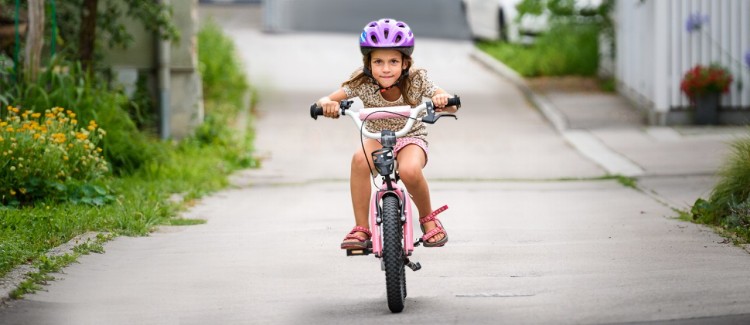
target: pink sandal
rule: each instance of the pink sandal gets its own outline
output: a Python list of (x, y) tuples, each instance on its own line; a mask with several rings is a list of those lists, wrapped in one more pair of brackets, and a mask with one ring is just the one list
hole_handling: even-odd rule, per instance
[[(443, 247), (448, 240), (448, 236), (440, 221), (437, 217), (438, 214), (448, 209), (448, 205), (445, 205), (432, 212), (427, 216), (423, 218), (419, 219), (421, 229), (424, 234), (424, 224), (433, 220), (436, 224), (436, 228), (434, 228), (422, 236), (423, 245), (426, 247)], [(429, 239), (441, 233), (445, 235), (443, 238), (437, 241), (433, 242), (428, 242)]]
[[(361, 226), (355, 226), (345, 237), (343, 242), (341, 244), (341, 249), (364, 249), (368, 248), (369, 240), (372, 235), (370, 230)], [(355, 233), (360, 232), (366, 233), (367, 238)], [(346, 241), (354, 238), (358, 242), (352, 241)]]

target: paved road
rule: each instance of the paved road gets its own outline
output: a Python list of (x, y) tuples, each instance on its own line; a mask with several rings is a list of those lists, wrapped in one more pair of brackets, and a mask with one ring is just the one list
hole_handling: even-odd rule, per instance
[(321, 34), (264, 34), (242, 22), (253, 14), (234, 7), (211, 11), (235, 38), (252, 80), (263, 93), (257, 121), (257, 146), (266, 156), (263, 169), (240, 172), (234, 179), (239, 186), (205, 198), (185, 216), (208, 219), (208, 224), (188, 227), (166, 227), (146, 238), (119, 238), (105, 245), (106, 254), (84, 256), (44, 290), (0, 310), (1, 324), (300, 324), (450, 323), (455, 324), (595, 324), (624, 322), (731, 323), (747, 321), (750, 308), (750, 255), (726, 242), (707, 228), (675, 220), (675, 212), (646, 194), (610, 181), (563, 179), (600, 177), (605, 171), (570, 146), (516, 88), (467, 57), (471, 44), (448, 40), (420, 40), (415, 55), (418, 64), (428, 68), (432, 77), (445, 89), (462, 95), (464, 106), (458, 121), (444, 121), (431, 128), (431, 155), (427, 171), (435, 203), (452, 206), (442, 217), (452, 240), (442, 249), (420, 249), (414, 254), (424, 268), (408, 275), (409, 295), (404, 313), (392, 315), (385, 304), (384, 279), (377, 260), (371, 257), (346, 258), (336, 246), (352, 224), (346, 180), (348, 161), (357, 144), (355, 128), (345, 120), (310, 120), (306, 110), (314, 99), (332, 90), (358, 63), (355, 35)]

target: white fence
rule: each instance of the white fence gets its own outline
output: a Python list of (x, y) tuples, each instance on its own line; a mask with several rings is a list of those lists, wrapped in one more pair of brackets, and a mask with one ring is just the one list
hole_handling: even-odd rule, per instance
[[(734, 80), (730, 92), (722, 97), (722, 121), (726, 123), (747, 123), (746, 118), (737, 113), (750, 113), (750, 69), (743, 60), (746, 52), (750, 51), (750, 0), (617, 0), (614, 16), (616, 23), (616, 77), (619, 83), (621, 92), (649, 112), (649, 119), (652, 124), (669, 124), (684, 123), (685, 117), (680, 117), (690, 105), (689, 100), (680, 90), (680, 83), (684, 73), (697, 64), (719, 63), (731, 70)], [(687, 32), (686, 21), (691, 14), (707, 15), (709, 19), (699, 31)], [(741, 83), (742, 89), (736, 86)]]

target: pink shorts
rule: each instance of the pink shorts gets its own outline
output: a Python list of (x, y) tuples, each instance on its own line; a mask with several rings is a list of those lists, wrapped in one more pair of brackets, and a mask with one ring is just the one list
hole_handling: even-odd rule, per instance
[(413, 144), (417, 145), (422, 149), (425, 154), (425, 166), (428, 160), (428, 155), (429, 151), (428, 150), (427, 143), (423, 140), (418, 138), (410, 137), (403, 137), (397, 139), (397, 143), (394, 147), (394, 156), (397, 157), (399, 151), (408, 145)]

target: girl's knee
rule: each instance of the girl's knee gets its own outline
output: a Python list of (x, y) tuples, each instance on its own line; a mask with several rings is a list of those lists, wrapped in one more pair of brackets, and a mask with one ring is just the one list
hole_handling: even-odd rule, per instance
[(368, 162), (369, 162), (367, 158), (362, 152), (354, 153), (354, 154), (352, 158), (352, 169), (355, 170), (359, 170), (366, 171), (370, 168), (368, 166)]
[(412, 165), (401, 166), (400, 164), (399, 169), (399, 175), (402, 180), (406, 183), (418, 182), (424, 178), (422, 172), (422, 168), (416, 165), (410, 166)]

